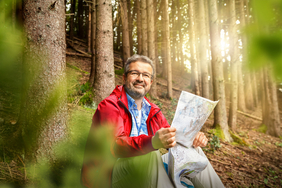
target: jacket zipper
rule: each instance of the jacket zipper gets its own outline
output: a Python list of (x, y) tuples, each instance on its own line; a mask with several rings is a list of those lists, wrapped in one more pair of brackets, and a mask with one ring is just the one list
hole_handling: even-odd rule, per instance
[[(121, 102), (121, 103), (127, 111), (127, 113), (129, 113), (130, 114), (130, 118), (132, 118), (131, 115), (130, 111), (128, 109), (125, 105), (120, 99), (119, 97), (119, 102)], [(129, 136), (130, 136), (132, 129), (132, 124), (131, 122), (131, 127)], [(132, 119), (131, 120), (132, 123)]]
[(150, 128), (153, 136), (154, 136), (154, 133), (152, 129), (151, 122), (152, 118), (158, 114), (161, 110), (161, 109), (157, 112), (150, 118), (149, 123)]

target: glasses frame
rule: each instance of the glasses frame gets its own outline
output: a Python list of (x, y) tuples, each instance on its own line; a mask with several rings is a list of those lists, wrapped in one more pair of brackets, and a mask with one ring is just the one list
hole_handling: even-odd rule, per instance
[(147, 79), (145, 75), (145, 78), (144, 75), (145, 74), (151, 75), (150, 76), (148, 79), (152, 79), (152, 74), (146, 72), (142, 73), (136, 70), (132, 70), (125, 73), (127, 74), (125, 75), (130, 74), (130, 76), (132, 72), (136, 72), (138, 74), (136, 78), (137, 78), (141, 75), (139, 74), (142, 74), (142, 77), (145, 79)]

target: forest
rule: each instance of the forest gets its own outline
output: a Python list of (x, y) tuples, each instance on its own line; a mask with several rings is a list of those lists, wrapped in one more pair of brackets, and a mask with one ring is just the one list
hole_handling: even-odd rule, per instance
[[(0, 0), (0, 187), (81, 187), (80, 174), (86, 141), (97, 105), (112, 92), (116, 85), (122, 85), (123, 66), (126, 60), (135, 53), (147, 56), (153, 61), (156, 72), (150, 92), (146, 96), (160, 107), (168, 122), (172, 122), (178, 99), (182, 90), (219, 102), (214, 111), (201, 130), (209, 139), (209, 143), (203, 150), (226, 187), (282, 187), (282, 136), (281, 132), (282, 98), (282, 0), (257, 1), (253, 0), (122, 0)], [(110, 131), (106, 126), (93, 131), (94, 145), (101, 151), (92, 155), (101, 161), (93, 175), (100, 180), (98, 187), (107, 187), (108, 171), (115, 160), (109, 152), (111, 143)]]

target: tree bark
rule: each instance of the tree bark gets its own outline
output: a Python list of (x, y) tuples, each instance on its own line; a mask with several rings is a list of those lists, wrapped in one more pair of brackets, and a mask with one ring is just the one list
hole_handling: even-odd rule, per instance
[(91, 7), (90, 2), (89, 4), (86, 8), (87, 11), (86, 12), (88, 16), (87, 22), (86, 26), (87, 25), (88, 32), (87, 33), (87, 41), (88, 49), (87, 49), (90, 54), (91, 50)]
[(155, 52), (155, 18), (154, 13), (155, 9), (154, 5), (153, 0), (147, 0), (147, 4), (148, 22), (148, 55), (149, 57), (153, 62), (154, 67), (155, 71), (153, 80), (154, 80), (151, 87), (150, 92), (151, 97), (155, 98), (157, 97), (157, 93), (156, 76), (156, 69)]
[(75, 10), (76, 0), (72, 0), (71, 3), (71, 13), (74, 15), (71, 15), (70, 26), (70, 38), (73, 42), (74, 36), (74, 27), (75, 29), (74, 22), (74, 18)]
[(185, 69), (184, 63), (183, 48), (183, 38), (181, 29), (182, 27), (182, 23), (181, 6), (179, 5), (179, 1), (177, 0), (176, 3), (177, 1), (177, 5), (178, 15), (177, 13), (178, 19), (178, 25), (179, 37), (179, 41), (178, 46), (180, 59), (178, 61), (180, 69), (181, 74), (183, 74), (183, 73)]
[(95, 49), (96, 33), (96, 11), (95, 7), (96, 3), (96, 0), (92, 0), (91, 11), (91, 53), (92, 51), (91, 60), (91, 68), (89, 80), (91, 86), (94, 87), (94, 82), (96, 68), (95, 70), (95, 53), (96, 55)]
[(264, 73), (265, 77), (265, 90), (266, 104), (266, 108), (269, 108), (264, 112), (269, 113), (262, 116), (267, 119), (263, 121), (266, 123), (267, 129), (267, 134), (271, 135), (272, 136), (278, 137), (281, 135), (280, 132), (280, 118), (278, 105), (277, 90), (276, 84), (274, 80), (269, 73), (271, 71), (266, 71), (266, 68)]
[(148, 56), (148, 47), (147, 36), (148, 38), (147, 31), (147, 9), (146, 0), (142, 0), (144, 1), (141, 1), (141, 9), (142, 25), (142, 55)]
[(132, 56), (133, 54), (133, 39), (132, 35), (133, 29), (133, 20), (131, 12), (131, 0), (127, 0), (127, 5), (128, 21), (128, 25), (129, 41), (129, 50), (130, 52), (129, 56)]
[(56, 143), (66, 138), (66, 134), (67, 128), (66, 124), (67, 118), (66, 91), (66, 82), (65, 78), (66, 60), (65, 55), (66, 51), (65, 34), (65, 7), (64, 0), (57, 0), (56, 2), (49, 0), (39, 0), (35, 3), (31, 0), (24, 0), (24, 28), (27, 38), (25, 48), (24, 74), (28, 76), (24, 84), (24, 93), (25, 99), (23, 102), (21, 116), (22, 130), (25, 147), (25, 158), (29, 161), (35, 161), (42, 157), (52, 160), (55, 160), (55, 151), (53, 149)]
[(236, 22), (237, 18), (236, 15), (235, 0), (231, 0), (229, 1), (230, 5), (230, 23), (229, 36), (231, 56), (231, 82), (230, 86), (231, 90), (230, 100), (229, 117), (228, 123), (230, 127), (233, 131), (236, 131), (237, 119), (238, 99), (237, 94), (238, 96), (238, 82), (237, 75), (238, 77), (237, 70), (239, 59), (239, 46), (238, 41), (237, 26)]
[(189, 6), (188, 4), (189, 11), (188, 9), (189, 15), (189, 16), (190, 35), (189, 36), (190, 40), (190, 44), (191, 62), (191, 86), (193, 93), (197, 95), (200, 95), (198, 77), (197, 59), (196, 48), (195, 29), (195, 21), (194, 6), (194, 2), (193, 0), (189, 0)]
[(218, 22), (217, 1), (215, 0), (210, 0), (209, 3), (209, 7), (210, 13), (209, 11), (210, 19), (210, 29), (211, 43), (212, 65), (213, 72), (214, 92), (214, 99), (219, 101), (215, 109), (214, 116), (214, 126), (220, 126), (221, 130), (222, 130), (226, 140), (230, 142), (232, 139), (229, 133), (229, 130), (227, 122), (226, 106), (224, 86), (223, 70), (221, 57), (220, 46), (219, 48), (220, 43), (220, 39), (218, 30), (219, 28)]
[(168, 0), (163, 0), (164, 2), (163, 16), (165, 25), (165, 30), (164, 34), (165, 42), (164, 46), (165, 46), (166, 61), (167, 67), (167, 97), (171, 99), (173, 97), (172, 90), (172, 79), (171, 62), (171, 57), (170, 40), (170, 36), (169, 19), (169, 15), (168, 10), (169, 6), (168, 4)]
[(140, 54), (142, 53), (142, 30), (141, 15), (140, 0), (136, 0), (135, 3), (137, 15), (137, 42), (138, 44), (137, 49), (137, 53)]
[(78, 23), (78, 37), (82, 39), (83, 39), (84, 32), (83, 31), (83, 17), (84, 19), (83, 14), (83, 0), (78, 0), (78, 10), (77, 15), (78, 21), (77, 19)]
[(123, 59), (125, 63), (130, 56), (130, 50), (129, 33), (128, 22), (127, 5), (127, 1), (125, 0), (121, 0), (120, 2), (121, 8), (122, 26), (122, 37), (123, 55)]
[(205, 14), (204, 0), (200, 0), (198, 1), (199, 11), (199, 21), (200, 45), (200, 49), (199, 47), (200, 53), (201, 72), (202, 82), (202, 96), (205, 98), (209, 98), (209, 90), (208, 71), (207, 50), (207, 46), (206, 46), (208, 38), (206, 31), (206, 27)]
[(113, 39), (112, 20), (112, 7), (111, 0), (97, 0), (96, 7), (97, 12), (96, 37), (96, 71), (94, 89), (96, 95), (95, 100), (98, 104), (112, 92), (115, 86), (114, 60), (113, 49), (113, 42), (112, 37)]

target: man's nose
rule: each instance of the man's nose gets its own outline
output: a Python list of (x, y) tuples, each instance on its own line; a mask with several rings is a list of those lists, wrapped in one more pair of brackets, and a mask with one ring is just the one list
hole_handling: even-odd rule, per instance
[(141, 74), (139, 74), (137, 78), (138, 81), (144, 81), (143, 75)]

